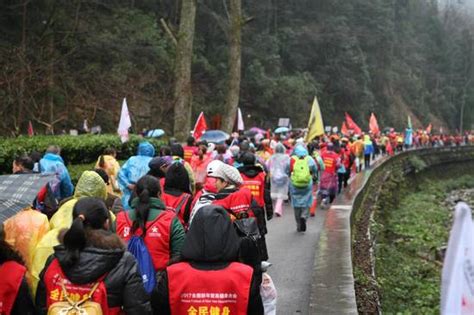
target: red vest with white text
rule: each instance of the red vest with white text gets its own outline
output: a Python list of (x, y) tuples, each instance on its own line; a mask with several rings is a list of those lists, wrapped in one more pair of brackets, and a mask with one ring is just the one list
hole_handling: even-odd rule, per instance
[(261, 172), (258, 175), (252, 178), (247, 176), (243, 173), (241, 173), (242, 178), (244, 182), (243, 186), (249, 189), (252, 195), (260, 207), (264, 207), (265, 202), (264, 201), (265, 178), (265, 173)]
[(172, 315), (189, 314), (212, 314), (245, 315), (247, 314), (253, 269), (250, 267), (241, 263), (234, 262), (225, 268), (220, 270), (199, 270), (192, 267), (189, 263), (183, 262), (167, 267), (170, 309)]
[(249, 211), (250, 209), (252, 199), (252, 195), (249, 189), (245, 187), (241, 187), (239, 190), (230, 194), (224, 198), (213, 201), (212, 204), (221, 206), (228, 211), (232, 213), (237, 214), (244, 211), (248, 211), (249, 217), (254, 217), (253, 211)]
[[(47, 269), (43, 278), (45, 286), (47, 306), (49, 308), (54, 302), (66, 301), (61, 283), (64, 283), (64, 286), (70, 299), (75, 302), (79, 301), (88, 295), (95, 283), (83, 284), (74, 284), (69, 281), (63, 272), (57, 259), (54, 259)], [(118, 307), (109, 309), (107, 299), (107, 292), (103, 278), (96, 280), (100, 283), (97, 288), (93, 293), (91, 301), (101, 304), (103, 314), (108, 315), (115, 314), (119, 314), (120, 308)]]
[[(164, 270), (166, 267), (170, 258), (170, 239), (172, 222), (175, 217), (175, 214), (169, 211), (162, 211), (155, 220), (146, 223), (146, 234), (144, 238), (144, 242), (151, 256), (155, 270)], [(127, 212), (123, 211), (118, 214), (116, 220), (116, 225), (117, 227), (116, 232), (120, 238), (127, 242), (129, 241), (132, 236), (131, 232), (133, 223), (130, 219)], [(142, 230), (140, 228), (136, 230), (134, 235), (138, 236), (142, 234)]]
[(10, 314), (13, 308), (16, 299), (24, 276), (26, 272), (26, 268), (22, 265), (14, 261), (8, 261), (0, 265), (0, 314)]

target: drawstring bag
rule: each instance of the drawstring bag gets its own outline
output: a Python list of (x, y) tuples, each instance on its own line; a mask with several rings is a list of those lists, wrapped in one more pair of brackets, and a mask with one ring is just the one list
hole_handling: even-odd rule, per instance
[(139, 272), (142, 277), (143, 284), (146, 292), (150, 295), (156, 284), (156, 275), (151, 256), (144, 242), (143, 237), (139, 236), (132, 236), (128, 243), (128, 250), (137, 259)]

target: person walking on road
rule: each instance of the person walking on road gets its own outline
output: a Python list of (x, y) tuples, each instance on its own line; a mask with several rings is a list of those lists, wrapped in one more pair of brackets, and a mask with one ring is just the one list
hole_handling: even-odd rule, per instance
[(293, 151), (294, 155), (290, 161), (289, 169), (286, 173), (290, 175), (291, 180), (290, 183), (290, 192), (292, 205), (294, 209), (294, 214), (298, 233), (299, 232), (306, 232), (306, 222), (309, 216), (309, 210), (312, 204), (313, 195), (312, 194), (312, 190), (313, 184), (312, 175), (318, 171), (314, 160), (309, 156), (306, 148), (302, 144), (298, 144)]
[(273, 154), (267, 164), (269, 171), (271, 186), (270, 185), (271, 197), (275, 201), (275, 205), (274, 209), (275, 215), (279, 217), (283, 215), (283, 202), (288, 199), (289, 177), (285, 170), (289, 167), (290, 161), (290, 157), (286, 153), (286, 149), (284, 145), (280, 143), (278, 143), (275, 148), (275, 154)]

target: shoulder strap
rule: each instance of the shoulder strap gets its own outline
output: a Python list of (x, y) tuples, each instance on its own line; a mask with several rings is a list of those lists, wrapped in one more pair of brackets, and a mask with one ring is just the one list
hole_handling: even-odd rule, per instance
[(189, 195), (185, 193), (182, 194), (184, 195), (175, 209), (175, 213), (177, 214), (181, 211), (182, 207), (186, 205), (186, 204), (189, 199), (190, 195)]
[(64, 282), (64, 281), (61, 282), (61, 286), (63, 293), (63, 294), (69, 304), (76, 307), (81, 305), (85, 302), (89, 300), (90, 300), (94, 293), (97, 289), (100, 283), (101, 282), (95, 282), (88, 294), (83, 297), (84, 298), (79, 301), (75, 302), (70, 298), (68, 293), (65, 287)]

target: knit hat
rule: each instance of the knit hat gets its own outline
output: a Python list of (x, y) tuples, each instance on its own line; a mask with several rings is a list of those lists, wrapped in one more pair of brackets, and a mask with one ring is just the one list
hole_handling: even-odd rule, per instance
[(156, 157), (151, 160), (148, 165), (150, 169), (148, 173), (150, 175), (157, 177), (164, 177), (165, 175), (161, 168), (169, 166), (173, 161), (171, 156), (166, 156), (162, 157)]
[(208, 168), (208, 176), (211, 177), (219, 178), (229, 183), (234, 185), (239, 186), (243, 184), (243, 180), (238, 170), (235, 168), (220, 161), (216, 160), (209, 163)]
[(175, 189), (187, 193), (191, 193), (189, 176), (183, 164), (179, 162), (176, 162), (171, 165), (166, 173), (164, 189), (165, 190)]

